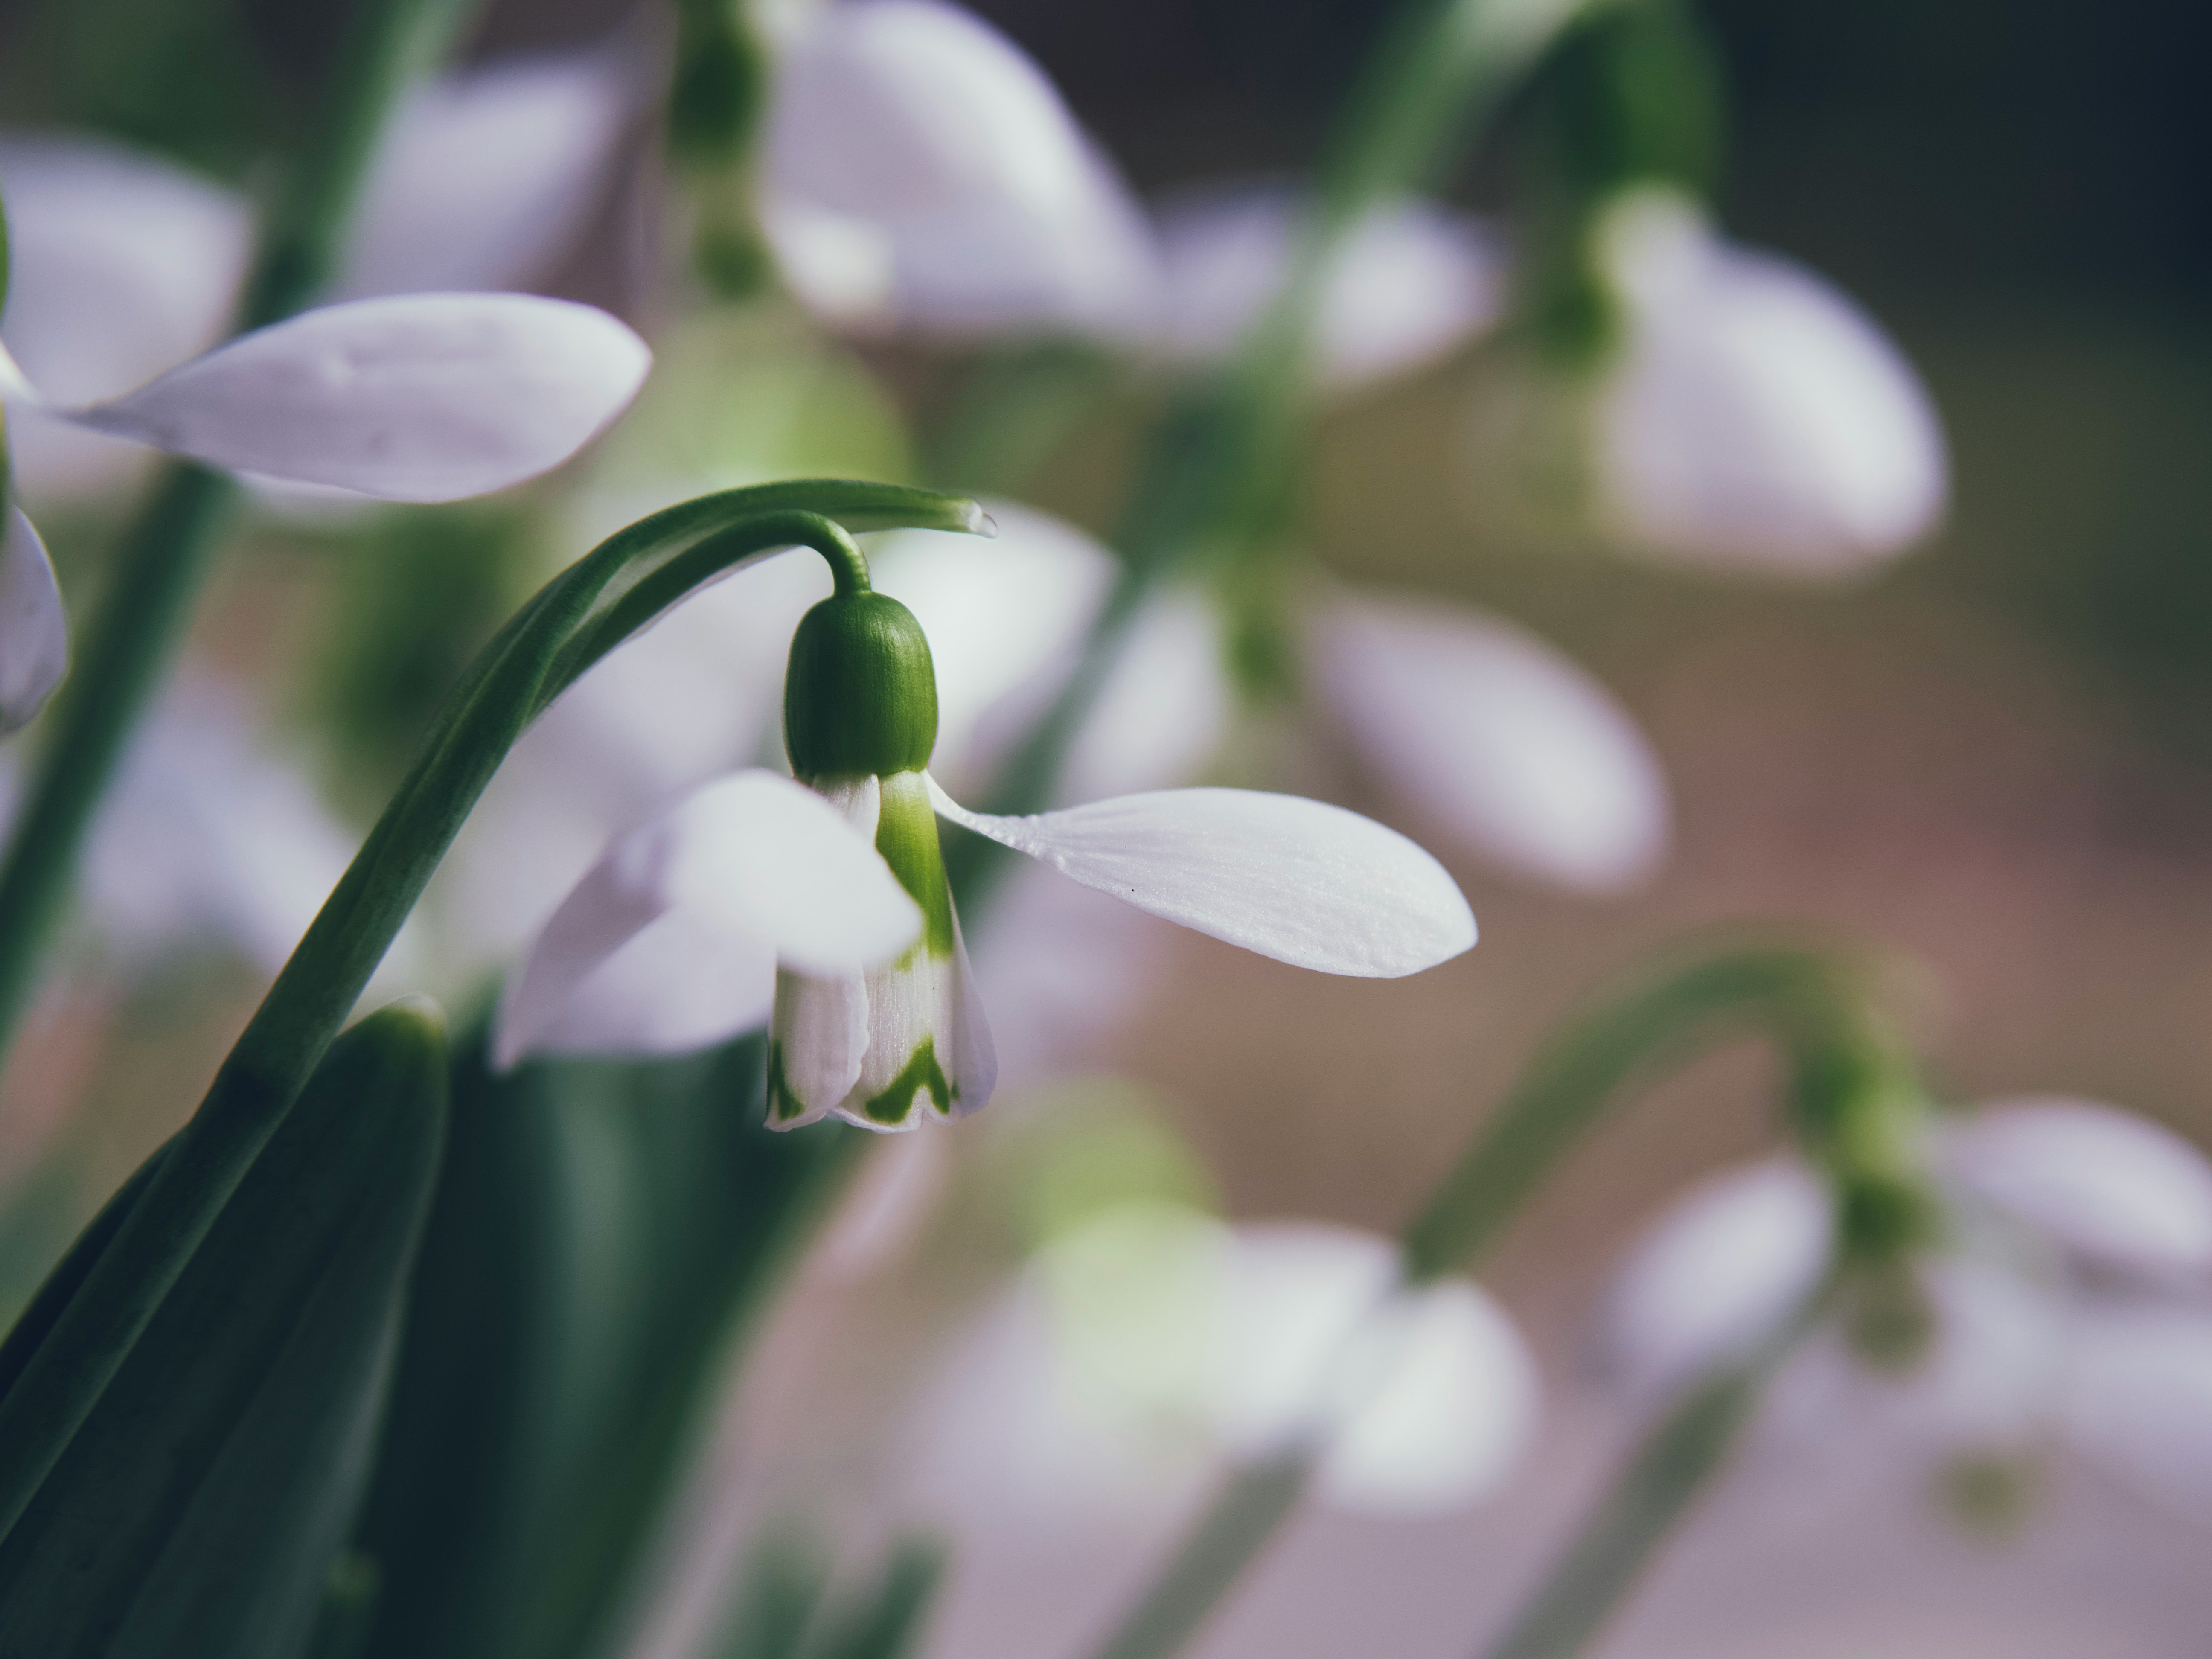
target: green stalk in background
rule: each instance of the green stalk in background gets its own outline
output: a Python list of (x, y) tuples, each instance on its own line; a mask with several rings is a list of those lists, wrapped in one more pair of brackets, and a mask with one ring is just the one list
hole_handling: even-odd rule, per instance
[[(1576, 1018), (1541, 1048), (1504, 1103), (1485, 1121), (1463, 1155), (1401, 1236), (1401, 1291), (1474, 1266), (1566, 1156), (1611, 1109), (1719, 1046), (1762, 1035), (1781, 1048), (1788, 1068), (1793, 1126), (1815, 1161), (1829, 1164), (1836, 1118), (1887, 1120), (1917, 1099), (1893, 1040), (1852, 974), (1828, 955), (1781, 948), (1712, 951), (1662, 969)], [(1232, 1474), (1158, 1578), (1097, 1652), (1097, 1659), (1167, 1659), (1189, 1642), (1292, 1511), (1323, 1448), (1311, 1443)], [(1646, 1523), (1663, 1509), (1666, 1520), (1686, 1505), (1754, 1399), (1771, 1361), (1717, 1379), (1657, 1432), (1647, 1457), (1628, 1477), (1630, 1519), (1601, 1520), (1605, 1543), (1586, 1545), (1600, 1565), (1577, 1569), (1588, 1578), (1618, 1567), (1617, 1596), (1664, 1532)], [(1892, 1160), (1889, 1134), (1851, 1133), (1850, 1140), (1885, 1175)], [(1854, 1167), (1855, 1183), (1872, 1174)]]
[(143, 1195), (0, 1402), (0, 1443), (11, 1455), (0, 1474), (0, 1536), (15, 1525), (168, 1291), (171, 1283), (306, 1083), (510, 746), (540, 712), (591, 665), (696, 587), (749, 559), (794, 544), (819, 546), (835, 560), (851, 549), (842, 527), (975, 530), (983, 522), (973, 503), (886, 485), (801, 482), (722, 492), (669, 508), (621, 532), (556, 578), (515, 615), (454, 691), (417, 762), (283, 969)]
[[(168, 463), (125, 538), (102, 602), (45, 727), (37, 767), (0, 866), (0, 1056), (3, 1058), (36, 988), (40, 966), (74, 880), (80, 849), (138, 719), (168, 668), (240, 495), (229, 477), (188, 463)], [(309, 305), (330, 276), (384, 126), (412, 73), (436, 58), (472, 15), (477, 0), (361, 0), (315, 127), (263, 224), (260, 249), (235, 321), (238, 333), (281, 320)]]

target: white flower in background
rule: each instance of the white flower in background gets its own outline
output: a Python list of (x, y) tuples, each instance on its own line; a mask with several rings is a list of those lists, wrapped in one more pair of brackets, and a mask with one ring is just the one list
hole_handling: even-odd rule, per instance
[(1940, 422), (1911, 364), (1861, 308), (1814, 274), (1789, 261), (1721, 241), (1693, 204), (1668, 192), (1636, 192), (1614, 205), (1600, 233), (1601, 258), (1626, 313), (1620, 360), (1607, 370), (1590, 416), (1595, 514), (1623, 544), (1696, 566), (1826, 575), (1850, 573), (1902, 550), (1929, 534), (1946, 509), (1948, 465)]
[[(1322, 295), (1316, 324), (1319, 369), (1325, 384), (1344, 390), (1425, 368), (1487, 331), (1504, 314), (1508, 258), (1497, 234), (1478, 222), (1417, 198), (1376, 209), (1345, 242)], [(1290, 184), (1235, 183), (1205, 186), (1179, 193), (1163, 204), (1157, 216), (1164, 291), (1162, 345), (1175, 358), (1202, 364), (1221, 362), (1276, 295), (1288, 270), (1304, 198)]]
[[(0, 137), (0, 186), (10, 235), (10, 277), (0, 335), (27, 377), (50, 397), (71, 406), (114, 398), (216, 343), (235, 309), (252, 254), (253, 216), (245, 198), (181, 166), (104, 139), (73, 133), (22, 131)], [(335, 298), (368, 298), (396, 292), (511, 289), (543, 276), (574, 242), (609, 176), (615, 145), (644, 90), (635, 53), (620, 46), (565, 54), (501, 60), (438, 78), (410, 94), (371, 170), (335, 288)], [(12, 412), (9, 435), (17, 487), (35, 510), (64, 499), (128, 488), (144, 457), (142, 448), (26, 410)]]
[(1535, 1366), (1509, 1317), (1475, 1285), (1458, 1277), (1394, 1293), (1398, 1255), (1385, 1238), (1316, 1222), (1223, 1224), (1176, 1206), (1146, 1201), (1115, 1206), (1052, 1239), (956, 1347), (921, 1404), (913, 1431), (918, 1504), (956, 1526), (966, 1561), (988, 1572), (1012, 1553), (1026, 1570), (1098, 1547), (1119, 1533), (1127, 1542), (1153, 1541), (1225, 1467), (1304, 1449), (1316, 1457), (1314, 1498), (1339, 1510), (1408, 1517), (1462, 1512), (1498, 1492), (1533, 1443), (1540, 1395)]
[[(994, 1086), (995, 1064), (938, 851), (938, 814), (1139, 908), (1291, 964), (1349, 975), (1392, 977), (1422, 970), (1473, 945), (1474, 922), (1455, 886), (1433, 859), (1400, 835), (1343, 810), (1296, 798), (1221, 788), (1157, 792), (1021, 818), (973, 814), (951, 801), (926, 772), (938, 725), (934, 674), (923, 632), (896, 599), (865, 590), (838, 594), (811, 611), (793, 643), (784, 724), (794, 769), (883, 859), (923, 915), (921, 939), (902, 954), (860, 971), (823, 974), (787, 951), (769, 991), (776, 956), (757, 929), (735, 927), (665, 873), (730, 864), (729, 883), (759, 862), (755, 849), (681, 805), (621, 839), (555, 914), (503, 1000), (498, 1054), (508, 1065), (527, 1053), (588, 1048), (650, 1052), (700, 1044), (748, 1029), (772, 1009), (771, 1121), (790, 1127), (832, 1114), (872, 1129), (904, 1128), (981, 1107)], [(672, 1032), (662, 1011), (702, 975), (690, 939), (712, 938), (727, 954), (720, 1023)], [(635, 976), (650, 1015), (613, 1032), (584, 1007), (601, 969)], [(795, 872), (806, 851), (794, 847), (779, 862)], [(745, 986), (734, 964), (745, 954), (755, 963)]]
[(105, 951), (126, 963), (144, 963), (181, 947), (216, 941), (270, 975), (280, 968), (351, 858), (359, 836), (333, 819), (297, 768), (268, 747), (240, 690), (191, 672), (172, 686), (134, 737), (85, 848), (80, 900), (92, 933)]
[(1130, 336), (1149, 324), (1157, 295), (1154, 256), (1141, 213), (1107, 158), (1079, 128), (1043, 73), (1004, 35), (971, 13), (939, 0), (856, 0), (812, 9), (793, 20), (780, 47), (764, 147), (763, 224), (792, 288), (808, 307), (839, 326), (980, 336), (1029, 331)]
[[(637, 391), (650, 361), (645, 343), (617, 319), (592, 307), (534, 296), (452, 295), (364, 301), (320, 308), (240, 337), (118, 398), (72, 408), (50, 403), (0, 350), (0, 391), (12, 408), (34, 408), (76, 425), (240, 473), (403, 501), (449, 501), (499, 489), (556, 466), (603, 428)], [(58, 680), (67, 647), (50, 563), (27, 519), (10, 520), (5, 581), (11, 603), (1, 615), (23, 630), (0, 640), (0, 661), (52, 665), (52, 678), (0, 672), (22, 695), (0, 709), (0, 730), (15, 730), (33, 718)]]
[[(1764, 1427), (1770, 1455), (1837, 1448), (1861, 1471), (1893, 1467), (1898, 1456), (1923, 1467), (2014, 1462), (2063, 1441), (2183, 1516), (2212, 1523), (2212, 1166), (2194, 1146), (2146, 1120), (2102, 1104), (2038, 1098), (1995, 1105), (1941, 1131), (1936, 1152), (1957, 1237), (1917, 1270), (1937, 1322), (1927, 1355), (1901, 1375), (1869, 1368), (1831, 1334), (1808, 1344), (1776, 1379)], [(1814, 1288), (1828, 1261), (1832, 1221), (1821, 1183), (1795, 1163), (1771, 1162), (1713, 1178), (1679, 1203), (1645, 1236), (1616, 1284), (1606, 1316), (1607, 1347), (1629, 1385), (1645, 1396), (1677, 1389), (1712, 1364), (1747, 1350)]]

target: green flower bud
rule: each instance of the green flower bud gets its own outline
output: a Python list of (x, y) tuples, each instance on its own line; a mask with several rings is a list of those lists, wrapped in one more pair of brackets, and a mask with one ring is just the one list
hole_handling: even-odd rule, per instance
[(786, 680), (785, 739), (793, 773), (802, 780), (890, 775), (925, 768), (933, 748), (938, 720), (936, 681), (927, 641), (912, 612), (890, 597), (866, 590), (840, 592), (809, 611), (793, 636)]

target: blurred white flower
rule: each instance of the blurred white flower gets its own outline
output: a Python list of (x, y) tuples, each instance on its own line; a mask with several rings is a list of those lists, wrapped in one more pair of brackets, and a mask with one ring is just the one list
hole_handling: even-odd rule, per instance
[(780, 51), (764, 144), (763, 222), (789, 283), (807, 307), (839, 326), (972, 336), (1063, 331), (1124, 337), (1147, 326), (1158, 301), (1155, 258), (1142, 215), (1109, 160), (1079, 127), (1044, 74), (1005, 36), (971, 13), (939, 0), (854, 0), (814, 9), (793, 21)]
[[(270, 975), (281, 967), (351, 857), (359, 836), (332, 817), (300, 769), (268, 748), (240, 690), (200, 674), (186, 674), (169, 690), (134, 737), (85, 848), (80, 897), (90, 930), (104, 951), (125, 964), (141, 965), (193, 944), (216, 943)], [(11, 797), (17, 785), (11, 771), (5, 782)]]
[[(0, 137), (0, 185), (10, 239), (10, 276), (0, 333), (28, 380), (70, 406), (114, 398), (216, 343), (235, 308), (252, 252), (252, 215), (245, 198), (176, 164), (106, 140), (79, 134), (27, 131)], [(447, 75), (416, 90), (387, 131), (332, 291), (337, 298), (364, 298), (399, 292), (511, 289), (541, 276), (580, 233), (644, 86), (636, 53), (617, 45), (555, 56), (507, 59)], [(18, 487), (33, 507), (129, 485), (143, 458), (142, 448), (25, 409), (12, 411), (9, 435)]]
[(1625, 311), (1626, 339), (1600, 390), (1593, 416), (1595, 508), (1603, 525), (1625, 544), (1682, 562), (1726, 569), (1765, 569), (1811, 575), (1846, 574), (1900, 551), (1930, 533), (1946, 507), (1948, 467), (1940, 422), (1911, 364), (1862, 309), (1820, 278), (1791, 262), (1720, 241), (1694, 205), (1667, 192), (1637, 192), (1614, 205), (1601, 233), (1601, 260)]
[[(1993, 1105), (1939, 1133), (1936, 1164), (1952, 1204), (1954, 1239), (1917, 1266), (1936, 1323), (1927, 1354), (1902, 1375), (1869, 1367), (1831, 1332), (1807, 1345), (1777, 1377), (1763, 1425), (1769, 1454), (1802, 1455), (1825, 1444), (1860, 1470), (2024, 1456), (2061, 1439), (2183, 1516), (2212, 1523), (2212, 1164), (2182, 1139), (2134, 1115), (2087, 1102), (2036, 1098)], [(1826, 1265), (1833, 1224), (1823, 1186), (1798, 1164), (1777, 1160), (1712, 1178), (1674, 1206), (1644, 1235), (1617, 1281), (1605, 1312), (1606, 1351), (1626, 1384), (1644, 1398), (1678, 1389), (1711, 1364), (1747, 1352), (1814, 1289)]]
[[(1507, 258), (1498, 236), (1480, 222), (1416, 198), (1376, 209), (1344, 244), (1323, 293), (1316, 321), (1316, 353), (1323, 382), (1343, 390), (1425, 368), (1483, 333), (1500, 319), (1505, 301)], [(1171, 356), (1200, 364), (1222, 362), (1281, 288), (1297, 233), (1304, 194), (1292, 184), (1235, 183), (1206, 186), (1177, 194), (1162, 205), (1158, 222), (1164, 289), (1164, 348)]]
[[(0, 391), (12, 409), (35, 409), (70, 423), (240, 473), (405, 501), (449, 501), (504, 488), (556, 466), (602, 429), (637, 391), (650, 360), (645, 343), (617, 319), (591, 307), (532, 295), (412, 295), (324, 307), (240, 337), (120, 397), (72, 408), (49, 402), (0, 349)], [(50, 665), (51, 678), (9, 668), (0, 678), (15, 696), (0, 708), (0, 731), (15, 730), (33, 718), (58, 680), (66, 659), (65, 627), (51, 565), (28, 523), (19, 515), (9, 523), (8, 635), (0, 638), (0, 662)]]
[(1309, 1449), (1317, 1455), (1315, 1496), (1337, 1509), (1390, 1516), (1462, 1511), (1497, 1492), (1533, 1441), (1540, 1395), (1535, 1368), (1510, 1319), (1474, 1285), (1460, 1278), (1394, 1293), (1396, 1251), (1384, 1238), (1312, 1222), (1224, 1224), (1181, 1207), (1149, 1201), (1113, 1207), (1051, 1241), (955, 1349), (921, 1404), (913, 1433), (919, 1502), (955, 1524), (963, 1548), (990, 1560), (1010, 1550), (1047, 1559), (1097, 1545), (1102, 1536), (1151, 1537), (1223, 1466)]

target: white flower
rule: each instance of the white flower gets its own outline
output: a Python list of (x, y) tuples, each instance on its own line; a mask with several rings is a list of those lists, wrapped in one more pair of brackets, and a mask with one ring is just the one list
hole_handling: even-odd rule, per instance
[[(1919, 1463), (2022, 1458), (2054, 1439), (2065, 1439), (2148, 1495), (2192, 1518), (2212, 1519), (2212, 1164), (2180, 1138), (2129, 1113), (2085, 1102), (2037, 1098), (1991, 1106), (1938, 1134), (1937, 1163), (1953, 1210), (1953, 1239), (1917, 1268), (1937, 1323), (1928, 1353), (1901, 1376), (1868, 1367), (1832, 1334), (1810, 1344), (1776, 1378), (1767, 1448), (1835, 1446), (1866, 1469), (1889, 1467), (1898, 1454)], [(1827, 1263), (1832, 1221), (1821, 1183), (1795, 1163), (1770, 1162), (1711, 1179), (1676, 1205), (1647, 1233), (1617, 1282), (1607, 1310), (1607, 1352), (1639, 1393), (1671, 1391), (1716, 1361), (1747, 1352), (1814, 1287)]]
[(956, 1528), (966, 1574), (1100, 1572), (1102, 1558), (1151, 1549), (1227, 1468), (1300, 1451), (1315, 1457), (1314, 1500), (1336, 1511), (1411, 1518), (1464, 1512), (1499, 1492), (1533, 1443), (1540, 1399), (1536, 1368), (1510, 1317), (1475, 1284), (1454, 1277), (1412, 1291), (1393, 1291), (1397, 1253), (1387, 1240), (1346, 1227), (1309, 1222), (1221, 1223), (1180, 1206), (1153, 1201), (1120, 1203), (1050, 1240), (965, 1333), (923, 1395), (909, 1431), (915, 1501)]
[[(817, 782), (852, 833), (781, 848), (773, 857), (687, 803), (620, 840), (552, 917), (503, 1001), (498, 1053), (507, 1064), (530, 1052), (585, 1048), (648, 1052), (696, 1046), (749, 1028), (774, 1007), (773, 1121), (788, 1127), (831, 1114), (873, 1129), (905, 1128), (981, 1107), (994, 1087), (995, 1064), (939, 859), (933, 811), (1146, 912), (1297, 966), (1356, 976), (1402, 976), (1458, 955), (1474, 943), (1474, 921), (1449, 876), (1418, 846), (1355, 813), (1297, 798), (1219, 788), (1159, 792), (1025, 817), (989, 817), (957, 806), (921, 770)], [(698, 891), (789, 883), (809, 893), (841, 880), (814, 864), (872, 840), (927, 918), (921, 939), (895, 959), (829, 973), (805, 958), (811, 935), (773, 939), (734, 909), (699, 903), (662, 871), (717, 872), (692, 878)], [(639, 997), (595, 1002), (592, 975), (615, 963)], [(720, 1014), (670, 1032), (666, 1008), (710, 995)]]
[(765, 142), (763, 220), (787, 280), (807, 306), (838, 325), (977, 336), (1016, 331), (1068, 331), (1126, 337), (1147, 325), (1156, 300), (1155, 260), (1141, 213), (1103, 153), (1077, 125), (1048, 80), (1010, 40), (971, 13), (939, 0), (858, 0), (817, 8), (795, 22), (779, 54)]
[(91, 932), (106, 954), (129, 965), (144, 963), (180, 948), (212, 940), (270, 975), (282, 966), (352, 856), (359, 836), (333, 818), (296, 767), (270, 750), (239, 689), (190, 671), (165, 694), (133, 738), (86, 844), (81, 900)]
[[(1316, 321), (1316, 348), (1324, 383), (1343, 390), (1428, 366), (1487, 331), (1503, 314), (1507, 259), (1496, 235), (1476, 221), (1415, 198), (1376, 208), (1346, 240), (1329, 276)], [(1200, 363), (1221, 362), (1277, 293), (1286, 275), (1303, 202), (1301, 191), (1288, 184), (1236, 183), (1181, 191), (1160, 208), (1158, 227), (1164, 286), (1164, 347), (1174, 357)]]
[(1784, 259), (1721, 242), (1691, 204), (1667, 193), (1636, 193), (1615, 206), (1601, 234), (1602, 257), (1626, 316), (1621, 355), (1600, 389), (1594, 415), (1595, 513), (1622, 544), (1692, 564), (1824, 575), (1854, 571), (1907, 548), (1930, 532), (1946, 507), (1948, 465), (1940, 422), (1909, 362), (1861, 308), (1814, 274)]

